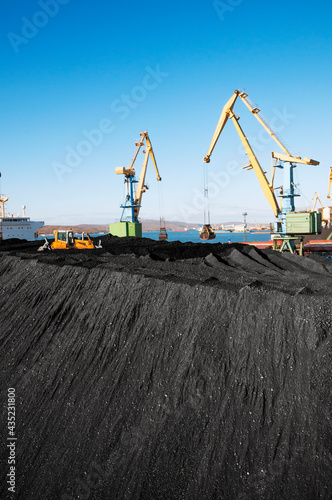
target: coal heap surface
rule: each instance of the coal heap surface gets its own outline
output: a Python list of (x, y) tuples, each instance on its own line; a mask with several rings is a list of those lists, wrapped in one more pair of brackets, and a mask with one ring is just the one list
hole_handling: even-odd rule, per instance
[[(144, 238), (119, 238), (108, 235), (101, 238), (102, 248), (91, 250), (52, 251), (36, 252), (40, 242), (5, 241), (0, 244), (1, 308), (1, 386), (16, 388), (17, 475), (15, 497), (19, 499), (236, 499), (331, 499), (332, 461), (331, 390), (332, 330), (331, 307), (332, 261), (322, 257), (301, 257), (263, 250), (242, 244), (201, 244), (158, 242)], [(6, 498), (8, 465), (3, 470), (1, 498)], [(1, 452), (2, 463), (7, 464), (8, 451), (3, 445)], [(3, 427), (3, 444), (7, 438), (7, 428)]]

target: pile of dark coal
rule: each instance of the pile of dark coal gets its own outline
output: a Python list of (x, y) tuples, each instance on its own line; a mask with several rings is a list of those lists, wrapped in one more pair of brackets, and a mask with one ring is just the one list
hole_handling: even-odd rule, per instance
[[(152, 240), (104, 236), (100, 250), (37, 252), (36, 243), (8, 242), (0, 247), (0, 306), (1, 386), (16, 388), (16, 498), (23, 499), (212, 499), (331, 499), (332, 460), (331, 393), (332, 330), (331, 307), (332, 262), (323, 258), (304, 258), (260, 250), (244, 245), (159, 243)], [(2, 499), (7, 491), (7, 465), (3, 468)], [(9, 450), (3, 445), (1, 452), (2, 463), (7, 464)]]

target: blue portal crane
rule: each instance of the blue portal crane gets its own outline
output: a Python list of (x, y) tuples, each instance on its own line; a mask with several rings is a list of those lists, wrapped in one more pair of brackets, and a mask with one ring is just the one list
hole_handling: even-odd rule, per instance
[[(140, 141), (135, 143), (137, 148), (134, 156), (128, 168), (122, 167), (115, 167), (115, 174), (124, 175), (124, 181), (127, 188), (127, 192), (124, 204), (121, 205), (122, 211), (120, 222), (109, 225), (110, 233), (116, 236), (135, 236), (142, 237), (142, 225), (139, 221), (139, 214), (141, 206), (142, 198), (143, 193), (149, 188), (145, 183), (146, 174), (149, 156), (152, 159), (157, 176), (157, 181), (161, 181), (151, 142), (147, 131), (140, 133)], [(139, 180), (136, 179), (135, 174), (134, 164), (137, 158), (139, 152), (142, 146), (146, 146), (142, 153), (145, 153), (142, 169), (140, 175)]]
[[(127, 186), (127, 193), (125, 203), (121, 207), (123, 209), (120, 221), (123, 222), (127, 220), (133, 223), (139, 223), (138, 217), (141, 206), (142, 195), (148, 188), (145, 182), (147, 168), (149, 156), (150, 156), (153, 162), (157, 176), (157, 181), (161, 181), (151, 142), (147, 131), (140, 133), (141, 138), (140, 141), (135, 143), (137, 149), (129, 167), (127, 169), (124, 167), (117, 167), (115, 170), (116, 174), (123, 174), (125, 177), (125, 183)], [(142, 168), (140, 175), (139, 180), (136, 179), (135, 174), (134, 164), (141, 148), (144, 144), (144, 139), (146, 143), (143, 152), (145, 155)], [(126, 210), (130, 209), (130, 216), (125, 217)]]

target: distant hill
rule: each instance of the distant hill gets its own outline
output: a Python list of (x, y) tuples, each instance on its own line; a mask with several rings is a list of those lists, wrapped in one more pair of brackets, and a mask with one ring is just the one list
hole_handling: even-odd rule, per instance
[(109, 232), (107, 224), (82, 224), (80, 225), (46, 225), (38, 230), (39, 235), (53, 235), (55, 230), (72, 230), (76, 233), (80, 233), (85, 232), (90, 234), (94, 234), (107, 233)]
[[(80, 233), (85, 232), (91, 234), (109, 233), (109, 228), (108, 224), (80, 224), (78, 225), (46, 225), (39, 230), (39, 235), (53, 235), (55, 230), (67, 230), (71, 229), (76, 233)], [(168, 231), (174, 230), (199, 229), (203, 223), (192, 223), (181, 221), (165, 221), (166, 227)], [(152, 219), (142, 219), (143, 231), (159, 231), (160, 227), (160, 221)], [(238, 225), (242, 224), (244, 222), (234, 221), (213, 224), (213, 227)], [(256, 225), (249, 223), (246, 225), (251, 228)]]
[[(166, 226), (167, 230), (175, 230), (194, 229), (198, 229), (202, 225), (198, 223), (191, 223), (180, 221), (165, 221)], [(143, 227), (143, 231), (159, 231), (160, 227), (160, 222), (159, 220), (147, 219), (143, 219), (142, 221)]]
[[(76, 233), (86, 232), (90, 234), (107, 233), (109, 232), (109, 228), (108, 224), (82, 224), (78, 225), (46, 225), (39, 230), (39, 234), (52, 235), (54, 234), (54, 230), (61, 230), (59, 229), (67, 230), (72, 229)], [(166, 221), (166, 226), (168, 230), (178, 230), (199, 228), (201, 225), (198, 223), (195, 224), (178, 221)], [(142, 221), (143, 227), (143, 231), (159, 231), (160, 227), (160, 220), (144, 219)]]

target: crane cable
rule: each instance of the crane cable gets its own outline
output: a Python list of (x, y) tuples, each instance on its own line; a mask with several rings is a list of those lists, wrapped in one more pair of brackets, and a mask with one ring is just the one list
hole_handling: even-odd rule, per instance
[(207, 164), (204, 164), (204, 173), (203, 171), (204, 179), (204, 225), (209, 224), (210, 224), (210, 213), (209, 204), (208, 185), (208, 175)]
[(294, 171), (293, 174), (294, 184), (294, 188), (297, 189), (297, 190), (300, 195), (300, 203), (303, 203), (303, 198), (305, 201), (306, 205), (302, 205), (302, 209), (307, 210), (310, 205), (311, 207), (311, 201), (303, 192), (300, 188), (300, 177), (298, 174), (298, 172)]
[[(122, 205), (123, 202), (125, 207), (126, 206), (127, 200), (128, 189), (126, 181), (126, 177), (123, 183), (123, 193), (122, 200), (125, 200), (121, 202), (120, 203), (120, 208)], [(127, 210), (122, 209), (122, 212), (120, 221), (125, 220), (126, 220), (127, 214)]]
[(160, 225), (161, 227), (162, 225), (165, 227), (164, 211), (163, 196), (162, 184), (160, 183), (163, 181), (159, 181), (161, 182), (158, 182), (158, 193), (159, 207)]

